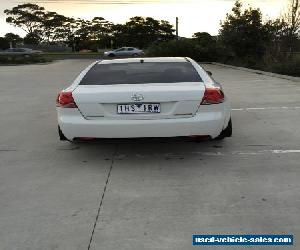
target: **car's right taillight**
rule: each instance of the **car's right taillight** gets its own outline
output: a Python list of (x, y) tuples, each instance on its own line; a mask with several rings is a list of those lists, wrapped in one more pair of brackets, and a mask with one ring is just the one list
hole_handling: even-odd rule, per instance
[(218, 104), (224, 102), (225, 97), (223, 92), (221, 88), (220, 87), (216, 87), (208, 86), (210, 87), (206, 87), (205, 91), (201, 104), (203, 105)]
[(66, 108), (77, 108), (77, 106), (72, 95), (72, 92), (65, 92), (63, 91), (59, 93), (56, 101), (56, 105), (57, 107)]

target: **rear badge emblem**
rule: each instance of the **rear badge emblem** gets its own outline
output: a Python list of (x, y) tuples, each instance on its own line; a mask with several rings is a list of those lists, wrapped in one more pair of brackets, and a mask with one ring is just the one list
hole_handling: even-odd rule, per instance
[(134, 93), (131, 97), (131, 101), (132, 100), (136, 102), (143, 101), (144, 100), (144, 96), (141, 94)]

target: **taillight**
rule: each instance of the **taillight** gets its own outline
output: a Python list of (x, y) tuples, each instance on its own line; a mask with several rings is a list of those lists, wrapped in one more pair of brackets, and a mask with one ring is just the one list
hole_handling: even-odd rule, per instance
[(201, 104), (205, 105), (216, 104), (222, 103), (224, 100), (224, 94), (221, 88), (217, 87), (206, 87), (205, 91)]
[(72, 93), (73, 92), (60, 92), (58, 96), (56, 101), (56, 105), (57, 107), (66, 108), (77, 108), (77, 106), (73, 98)]

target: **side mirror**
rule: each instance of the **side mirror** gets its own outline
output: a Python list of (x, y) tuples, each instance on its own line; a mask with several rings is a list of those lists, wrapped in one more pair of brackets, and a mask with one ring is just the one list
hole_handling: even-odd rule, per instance
[(209, 76), (212, 76), (212, 72), (210, 71), (206, 71)]

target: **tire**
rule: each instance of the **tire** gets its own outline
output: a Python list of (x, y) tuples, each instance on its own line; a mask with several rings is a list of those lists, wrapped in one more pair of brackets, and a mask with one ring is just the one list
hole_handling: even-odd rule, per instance
[(131, 56), (133, 57), (137, 57), (139, 55), (136, 53)]
[(58, 129), (59, 139), (62, 141), (69, 141), (65, 136), (61, 130), (59, 126), (58, 125)]
[(107, 56), (109, 57), (115, 57), (115, 54), (112, 53)]
[(231, 117), (228, 123), (228, 126), (223, 130), (222, 131), (219, 136), (214, 139), (215, 140), (222, 140), (227, 137), (231, 137), (232, 135), (232, 122)]

